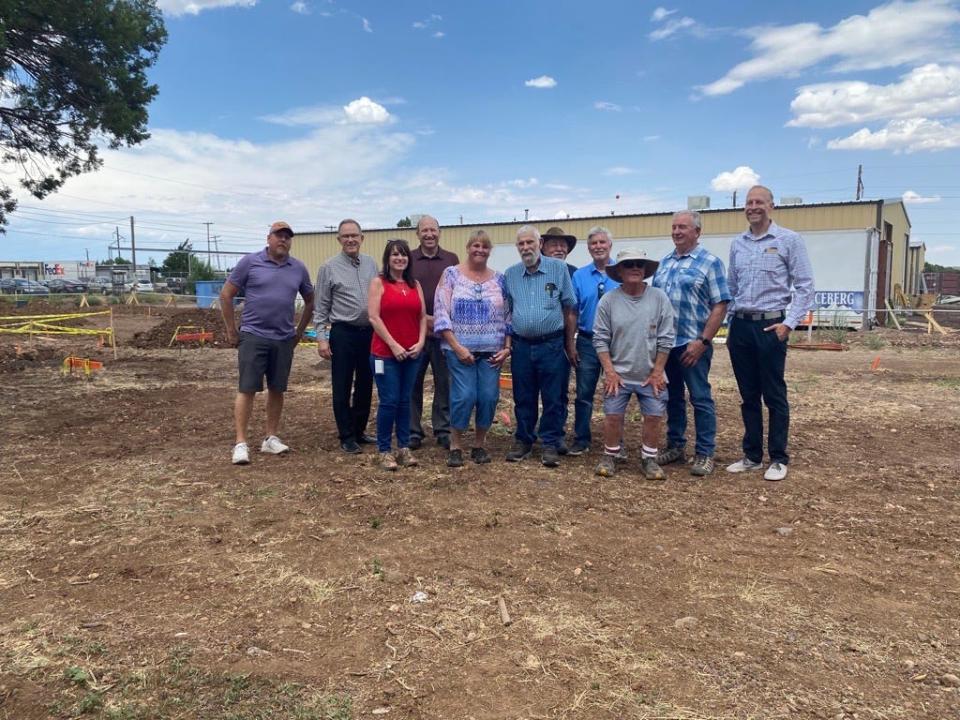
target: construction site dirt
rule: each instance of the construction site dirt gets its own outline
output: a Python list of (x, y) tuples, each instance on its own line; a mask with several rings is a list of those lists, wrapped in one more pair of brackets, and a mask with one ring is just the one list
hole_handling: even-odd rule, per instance
[[(231, 466), (236, 359), (212, 310), (120, 308), (114, 313), (118, 357), (91, 337), (0, 335), (0, 428), (0, 718), (449, 718), (718, 719), (776, 718), (883, 719), (956, 718), (960, 712), (960, 412), (960, 336), (888, 330), (832, 336), (844, 352), (790, 352), (786, 370), (792, 408), (789, 476), (781, 483), (764, 482), (760, 473), (729, 475), (722, 468), (742, 455), (739, 400), (726, 351), (718, 345), (711, 375), (718, 412), (717, 472), (698, 481), (682, 463), (666, 466), (666, 482), (646, 482), (638, 470), (640, 417), (628, 415), (626, 442), (630, 457), (611, 479), (594, 476), (602, 415), (597, 397), (593, 452), (546, 469), (535, 455), (518, 465), (502, 462), (512, 440), (510, 390), (504, 390), (490, 443), (493, 464), (447, 469), (443, 448), (429, 442), (417, 453), (421, 465), (390, 474), (378, 469), (372, 449), (357, 457), (341, 453), (332, 415), (329, 367), (309, 345), (297, 350), (280, 436), (292, 449), (281, 457), (257, 453), (264, 419), (262, 398), (254, 411), (251, 465)], [(168, 347), (177, 326), (202, 326), (216, 334), (208, 346)], [(66, 355), (100, 360), (100, 371), (62, 374)]]

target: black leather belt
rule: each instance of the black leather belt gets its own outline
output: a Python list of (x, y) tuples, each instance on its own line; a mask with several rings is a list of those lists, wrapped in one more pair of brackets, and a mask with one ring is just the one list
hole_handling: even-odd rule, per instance
[(559, 330), (544, 336), (532, 338), (525, 337), (515, 334), (512, 336), (514, 339), (521, 340), (529, 344), (535, 345), (550, 341), (564, 336), (564, 330)]
[(754, 321), (771, 320), (781, 320), (785, 317), (785, 313), (782, 311), (756, 312), (735, 311), (734, 316), (739, 319)]

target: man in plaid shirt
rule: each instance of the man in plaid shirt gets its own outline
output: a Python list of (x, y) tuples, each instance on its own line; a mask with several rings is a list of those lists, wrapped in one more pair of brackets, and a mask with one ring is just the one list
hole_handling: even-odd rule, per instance
[(716, 412), (708, 377), (713, 354), (712, 339), (722, 324), (731, 295), (728, 289), (723, 262), (700, 245), (701, 217), (697, 211), (680, 211), (673, 215), (671, 235), (675, 246), (674, 251), (662, 259), (652, 283), (666, 293), (673, 305), (675, 322), (675, 343), (667, 359), (666, 374), (670, 389), (667, 410), (667, 448), (658, 455), (658, 464), (664, 465), (685, 459), (687, 415), (685, 388), (693, 405), (696, 437), (694, 459), (689, 471), (695, 476), (706, 476), (713, 472), (716, 430)]

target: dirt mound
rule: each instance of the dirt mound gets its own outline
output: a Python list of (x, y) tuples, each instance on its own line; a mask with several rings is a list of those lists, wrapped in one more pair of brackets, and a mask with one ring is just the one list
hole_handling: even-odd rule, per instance
[[(214, 333), (213, 341), (204, 344), (215, 347), (227, 347), (225, 327), (221, 314), (217, 310), (197, 308), (191, 308), (172, 314), (164, 319), (161, 323), (148, 330), (136, 333), (131, 344), (135, 347), (145, 349), (165, 348), (169, 346), (172, 338), (179, 328), (184, 332), (190, 333), (203, 331)], [(177, 343), (184, 347), (199, 346), (199, 340)], [(185, 326), (191, 326), (188, 330)]]

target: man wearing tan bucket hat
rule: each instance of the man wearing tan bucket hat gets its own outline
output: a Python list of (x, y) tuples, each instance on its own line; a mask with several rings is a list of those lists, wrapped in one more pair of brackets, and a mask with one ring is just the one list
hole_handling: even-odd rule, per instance
[(615, 475), (615, 457), (619, 454), (623, 420), (631, 395), (636, 395), (643, 415), (641, 469), (647, 480), (662, 480), (665, 476), (656, 459), (662, 433), (668, 395), (665, 366), (674, 342), (675, 334), (672, 303), (661, 289), (646, 285), (646, 279), (652, 276), (659, 263), (648, 258), (644, 250), (629, 248), (618, 253), (616, 263), (607, 267), (607, 274), (622, 285), (600, 299), (594, 323), (593, 343), (604, 372), (604, 451), (596, 470), (597, 475), (608, 477)]

